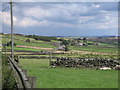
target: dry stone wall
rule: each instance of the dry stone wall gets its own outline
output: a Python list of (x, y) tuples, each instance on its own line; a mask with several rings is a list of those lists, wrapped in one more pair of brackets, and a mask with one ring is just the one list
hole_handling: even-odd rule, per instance
[(83, 57), (76, 58), (64, 57), (60, 57), (62, 58), (57, 58), (57, 60), (55, 61), (51, 61), (51, 66), (55, 66), (53, 67), (57, 66), (64, 67), (71, 67), (86, 68), (97, 68), (95, 69), (102, 67), (107, 67), (114, 68), (116, 65), (120, 65), (120, 62), (119, 64), (118, 60), (111, 59), (101, 58), (81, 58)]

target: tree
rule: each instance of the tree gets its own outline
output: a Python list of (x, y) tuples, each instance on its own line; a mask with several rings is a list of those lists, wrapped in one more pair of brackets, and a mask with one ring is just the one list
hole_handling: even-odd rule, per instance
[(26, 42), (30, 42), (30, 39), (26, 39)]
[[(11, 46), (12, 45), (12, 41), (11, 41), (7, 43), (7, 46)], [(14, 43), (14, 46), (16, 46), (16, 43)]]
[(67, 46), (70, 42), (66, 40), (63, 40), (61, 44)]
[(69, 50), (67, 45), (65, 48), (65, 51), (68, 51)]
[(87, 43), (87, 40), (85, 36), (83, 39), (83, 43)]

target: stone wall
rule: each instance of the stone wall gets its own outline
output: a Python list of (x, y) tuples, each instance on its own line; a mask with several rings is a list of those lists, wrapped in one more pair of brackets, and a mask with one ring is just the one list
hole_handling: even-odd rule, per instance
[(97, 68), (95, 69), (102, 67), (108, 67), (113, 68), (117, 65), (120, 65), (120, 63), (116, 60), (112, 59), (100, 58), (81, 58), (83, 57), (75, 58), (70, 57), (72, 58), (62, 57), (61, 58), (57, 58), (57, 60), (55, 61), (51, 61), (51, 66), (55, 66), (53, 67), (57, 66), (64, 67), (71, 67), (86, 68)]

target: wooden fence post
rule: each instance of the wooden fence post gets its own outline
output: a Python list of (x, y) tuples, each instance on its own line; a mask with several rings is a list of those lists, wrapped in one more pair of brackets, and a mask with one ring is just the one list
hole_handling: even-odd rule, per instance
[(21, 71), (25, 74), (26, 78), (28, 78), (27, 74), (27, 70), (23, 70)]
[(35, 88), (36, 86), (36, 77), (28, 77), (28, 80), (31, 86), (31, 88)]

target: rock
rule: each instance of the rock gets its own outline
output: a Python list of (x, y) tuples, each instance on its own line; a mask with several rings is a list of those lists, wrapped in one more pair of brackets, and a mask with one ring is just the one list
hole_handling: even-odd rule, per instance
[(56, 64), (56, 66), (71, 67), (78, 67), (93, 68), (97, 68), (102, 70), (113, 69), (114, 66), (114, 69), (119, 69), (120, 71), (120, 66), (116, 66), (116, 65), (120, 65), (120, 63), (118, 62), (114, 62), (116, 61), (112, 59), (102, 58), (92, 58), (78, 57), (75, 58), (71, 57), (59, 57), (61, 58), (57, 58), (56, 61), (52, 62)]
[(120, 65), (116, 65), (113, 69), (118, 70), (120, 70)]

